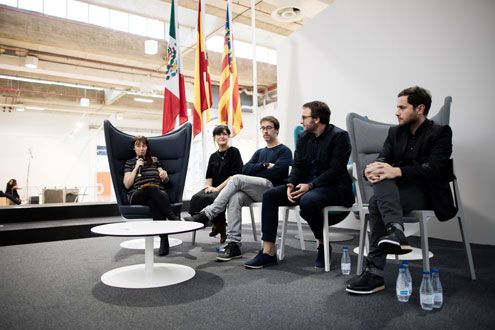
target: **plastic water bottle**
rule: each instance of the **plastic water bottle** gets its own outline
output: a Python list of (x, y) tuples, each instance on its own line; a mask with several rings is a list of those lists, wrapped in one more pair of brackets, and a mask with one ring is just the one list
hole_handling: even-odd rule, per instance
[(351, 271), (351, 262), (349, 254), (349, 251), (347, 246), (343, 246), (342, 250), (341, 265), (341, 270), (343, 275), (350, 275)]
[(407, 283), (408, 284), (409, 296), (413, 295), (412, 294), (412, 279), (410, 271), (408, 266), (409, 262), (409, 261), (405, 260), (407, 261), (403, 261), (403, 263), (405, 266), (405, 271)]
[(436, 308), (441, 308), (443, 304), (443, 291), (439, 275), (439, 271), (437, 268), (433, 268), (432, 271), (432, 285), (434, 296), (434, 300), (433, 307)]
[(429, 311), (433, 309), (434, 299), (433, 289), (432, 284), (430, 278), (430, 273), (427, 271), (423, 271), (423, 277), (420, 288), (420, 303), (423, 310), (425, 310)]
[(410, 296), (408, 286), (406, 272), (406, 266), (402, 263), (399, 268), (399, 272), (396, 283), (396, 291), (397, 297), (399, 302), (406, 302), (408, 301)]

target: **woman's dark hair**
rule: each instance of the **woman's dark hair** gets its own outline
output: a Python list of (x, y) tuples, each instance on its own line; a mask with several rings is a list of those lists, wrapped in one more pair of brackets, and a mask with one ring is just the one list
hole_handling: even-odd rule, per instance
[(227, 133), (227, 135), (231, 136), (231, 132), (227, 125), (217, 125), (214, 129), (212, 135), (214, 137), (223, 133)]
[(144, 159), (148, 165), (152, 164), (151, 152), (148, 140), (145, 136), (135, 136), (132, 141), (132, 145), (131, 146), (133, 150), (135, 146), (135, 145), (139, 143), (141, 143), (147, 146), (148, 147), (145, 155)]
[(407, 102), (415, 108), (422, 104), (425, 106), (424, 113), (425, 118), (428, 114), (432, 102), (431, 95), (429, 91), (421, 87), (417, 86), (413, 86), (401, 91), (398, 95), (398, 97), (407, 96)]
[(10, 179), (7, 184), (6, 187), (6, 191), (11, 189), (15, 186), (17, 185), (17, 181), (14, 179)]

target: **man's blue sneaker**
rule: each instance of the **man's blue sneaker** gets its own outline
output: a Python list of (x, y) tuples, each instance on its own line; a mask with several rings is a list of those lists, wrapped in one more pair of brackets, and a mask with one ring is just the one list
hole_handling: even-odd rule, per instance
[(265, 254), (261, 249), (258, 254), (252, 259), (246, 262), (244, 265), (247, 268), (255, 269), (259, 269), (267, 266), (276, 265), (277, 263), (277, 259), (276, 255), (272, 256)]

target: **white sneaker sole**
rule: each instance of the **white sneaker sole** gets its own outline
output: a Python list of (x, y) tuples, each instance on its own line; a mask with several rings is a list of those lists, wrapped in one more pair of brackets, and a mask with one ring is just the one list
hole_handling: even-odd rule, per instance
[(385, 289), (385, 285), (381, 285), (383, 286), (380, 286), (368, 291), (360, 291), (347, 288), (346, 289), (347, 292), (355, 294), (367, 295), (375, 293), (381, 291)]

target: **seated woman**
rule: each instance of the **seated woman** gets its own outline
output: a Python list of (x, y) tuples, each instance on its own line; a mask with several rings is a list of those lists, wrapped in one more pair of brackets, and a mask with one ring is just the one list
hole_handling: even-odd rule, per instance
[[(132, 146), (136, 156), (126, 161), (124, 168), (124, 176), (123, 183), (128, 192), (127, 196), (130, 204), (139, 205), (149, 205), (152, 214), (153, 220), (177, 220), (181, 219), (177, 215), (173, 213), (168, 195), (163, 184), (168, 183), (169, 179), (167, 172), (162, 167), (157, 157), (151, 156), (148, 139), (143, 136), (137, 136), (133, 139)], [(159, 253), (160, 256), (167, 255), (169, 251), (168, 235), (160, 235), (161, 239)]]
[[(209, 159), (206, 175), (206, 180), (205, 187), (197, 193), (191, 197), (189, 212), (192, 216), (198, 213), (205, 207), (213, 203), (215, 199), (227, 183), (230, 177), (234, 175), (242, 173), (243, 162), (239, 151), (237, 148), (229, 146), (229, 137), (231, 133), (228, 127), (224, 125), (217, 125), (213, 131), (214, 142), (218, 145), (218, 150), (211, 155)], [(225, 212), (222, 212), (215, 221), (209, 236), (214, 237), (220, 233), (220, 242), (224, 244), (226, 237), (226, 225)]]
[(17, 191), (18, 187), (17, 186), (17, 181), (14, 179), (10, 179), (7, 184), (6, 187), (5, 193), (4, 193), (0, 191), (0, 197), (5, 197), (9, 199), (14, 203), (18, 205), (21, 204), (21, 200), (19, 195)]

